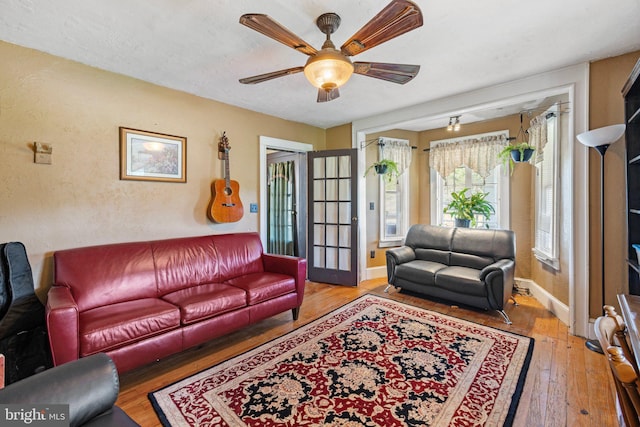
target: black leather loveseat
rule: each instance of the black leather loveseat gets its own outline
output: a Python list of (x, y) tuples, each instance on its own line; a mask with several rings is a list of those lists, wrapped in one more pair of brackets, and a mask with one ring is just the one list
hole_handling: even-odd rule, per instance
[(508, 324), (512, 323), (503, 308), (512, 296), (515, 266), (515, 234), (509, 230), (497, 230), (443, 227), (419, 224), (411, 226), (406, 237), (404, 246), (386, 251), (388, 285), (417, 293), (487, 310), (497, 310)]

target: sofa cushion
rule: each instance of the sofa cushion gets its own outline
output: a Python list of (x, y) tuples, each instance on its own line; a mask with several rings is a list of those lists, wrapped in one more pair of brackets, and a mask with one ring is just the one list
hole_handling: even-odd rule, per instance
[(436, 273), (447, 266), (436, 262), (420, 260), (414, 260), (406, 263), (398, 265), (395, 270), (395, 276), (398, 278), (410, 281), (427, 285), (433, 285), (435, 282), (435, 277)]
[(264, 267), (262, 258), (263, 250), (262, 243), (258, 233), (253, 232), (251, 233), (240, 233), (216, 235), (212, 236), (216, 251), (219, 264), (219, 277), (218, 282), (224, 282), (230, 279), (254, 273), (258, 273), (264, 271)]
[(156, 267), (158, 290), (160, 296), (196, 285), (219, 282), (219, 262), (211, 236), (194, 237), (170, 239), (151, 242)]
[(154, 262), (150, 245), (145, 242), (113, 244), (72, 249), (54, 252), (54, 283), (59, 286), (64, 286), (69, 288), (81, 312), (95, 308), (131, 300), (157, 297), (156, 276)]
[(248, 305), (252, 305), (296, 291), (294, 278), (287, 275), (276, 273), (264, 272), (262, 273), (248, 274), (243, 276), (228, 280), (227, 283), (235, 287), (242, 289), (246, 292), (246, 300)]
[(452, 266), (441, 269), (436, 273), (435, 284), (437, 287), (446, 288), (452, 292), (476, 296), (487, 296), (486, 284), (480, 278), (480, 274), (481, 270), (459, 266)]
[(180, 327), (180, 313), (177, 307), (165, 301), (155, 298), (148, 298), (118, 303), (96, 308), (79, 314), (80, 336), (80, 356), (85, 356), (100, 352), (105, 352), (114, 348), (121, 347), (176, 328)]
[(180, 311), (181, 321), (183, 325), (192, 323), (240, 308), (246, 306), (246, 293), (241, 289), (218, 283), (195, 286), (174, 292), (161, 297), (166, 301), (179, 307)]

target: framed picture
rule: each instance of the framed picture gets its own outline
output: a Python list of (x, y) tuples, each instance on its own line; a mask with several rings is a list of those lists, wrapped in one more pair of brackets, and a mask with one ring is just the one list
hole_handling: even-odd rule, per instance
[(121, 127), (120, 128), (120, 180), (134, 180), (175, 182), (186, 183), (186, 137), (175, 136)]

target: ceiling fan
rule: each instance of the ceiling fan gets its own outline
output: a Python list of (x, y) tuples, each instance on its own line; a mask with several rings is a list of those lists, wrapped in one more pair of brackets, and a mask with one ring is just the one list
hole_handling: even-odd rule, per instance
[(349, 58), (423, 25), (422, 13), (416, 4), (408, 0), (393, 0), (389, 4), (341, 46), (340, 50), (336, 49), (329, 36), (340, 26), (340, 17), (334, 13), (325, 13), (317, 18), (316, 25), (327, 36), (320, 52), (265, 14), (246, 14), (241, 16), (240, 23), (273, 39), (309, 56), (305, 66), (290, 68), (240, 79), (241, 84), (254, 84), (297, 73), (303, 72), (312, 85), (318, 88), (317, 102), (327, 102), (340, 97), (339, 89), (350, 77), (354, 73), (389, 81), (395, 83), (404, 84), (413, 79), (421, 67), (416, 65), (370, 62), (352, 62)]

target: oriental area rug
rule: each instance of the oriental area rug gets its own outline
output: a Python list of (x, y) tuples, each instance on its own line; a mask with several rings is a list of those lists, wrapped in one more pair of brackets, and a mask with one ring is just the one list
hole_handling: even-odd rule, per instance
[(533, 350), (533, 339), (458, 319), (373, 295), (366, 295), (292, 332), (204, 371), (149, 394), (152, 404), (164, 426), (418, 426), (511, 426)]

